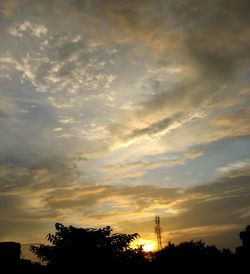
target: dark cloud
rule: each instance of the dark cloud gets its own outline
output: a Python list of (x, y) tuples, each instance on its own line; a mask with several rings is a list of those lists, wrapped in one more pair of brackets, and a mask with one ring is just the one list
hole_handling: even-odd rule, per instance
[[(249, 65), (248, 56), (249, 35), (246, 35), (249, 31), (248, 25), (249, 21), (249, 1), (244, 0), (236, 1), (225, 1), (212, 1), (200, 3), (190, 0), (188, 6), (180, 20), (179, 25), (183, 24), (185, 34), (184, 45), (188, 51), (191, 58), (198, 67), (201, 73), (211, 80), (216, 82), (222, 86), (223, 81), (228, 81), (237, 76), (239, 70)], [(181, 5), (176, 1), (175, 9), (173, 9), (177, 17), (183, 12)]]
[[(187, 211), (176, 218), (173, 218), (173, 222), (171, 222), (171, 217), (165, 224), (170, 228), (174, 226), (185, 227), (213, 225), (238, 224), (243, 224), (248, 221), (243, 219), (238, 214), (238, 210), (245, 208), (249, 206), (249, 200), (250, 190), (249, 177), (240, 177), (232, 179), (227, 178), (224, 182), (215, 183), (210, 185), (195, 187), (185, 194), (198, 195), (198, 198), (190, 201), (184, 202), (182, 205)], [(205, 194), (205, 198), (201, 196)]]
[[(161, 5), (162, 9), (168, 16), (166, 20), (158, 14), (162, 21), (170, 22), (165, 28), (177, 31), (182, 34), (182, 40), (176, 40), (175, 46), (179, 49), (179, 58), (167, 47), (169, 41), (167, 37), (159, 38), (159, 44), (166, 44), (166, 50), (159, 55), (160, 62), (165, 59), (172, 59), (180, 66), (189, 66), (190, 74), (178, 83), (168, 84), (164, 81), (159, 81), (157, 86), (152, 85), (155, 95), (150, 98), (145, 98), (145, 102), (140, 105), (139, 110), (133, 113), (134, 118), (131, 123), (129, 129), (124, 128), (114, 127), (114, 134), (118, 128), (117, 134), (125, 134), (124, 139), (132, 139), (139, 135), (149, 135), (168, 128), (170, 121), (182, 124), (186, 123), (188, 119), (179, 119), (179, 117), (185, 117), (201, 110), (207, 111), (208, 106), (212, 106), (220, 95), (222, 87), (235, 82), (240, 81), (239, 76), (241, 72), (249, 66), (248, 50), (250, 42), (249, 37), (249, 29), (246, 21), (249, 20), (249, 1), (242, 0), (236, 3), (233, 1), (211, 1), (207, 2), (191, 1), (168, 1), (164, 4), (158, 1), (156, 5)], [(134, 32), (141, 32), (141, 28), (148, 19), (137, 16), (135, 20), (140, 20), (140, 23), (133, 24), (134, 17), (128, 12), (119, 15), (130, 26), (135, 28)], [(144, 120), (145, 125), (141, 126), (140, 120)], [(161, 24), (160, 30), (165, 29)], [(148, 29), (149, 34), (152, 30)]]
[(162, 189), (160, 193), (158, 188), (149, 185), (139, 186), (131, 186), (133, 187), (123, 185), (119, 186), (91, 186), (86, 185), (86, 186), (70, 189), (65, 192), (65, 190), (57, 190), (50, 193), (46, 199), (48, 203), (51, 207), (55, 209), (68, 208), (68, 209), (89, 207), (91, 205), (93, 206), (103, 202), (107, 199), (112, 199), (114, 202), (117, 201), (119, 206), (119, 199), (125, 197), (123, 198), (130, 200), (132, 205), (136, 207), (138, 206), (141, 210), (149, 206), (151, 202), (156, 201), (156, 200), (165, 203), (171, 201), (176, 198), (179, 194), (179, 189), (171, 188)]
[(170, 131), (172, 126), (176, 127), (174, 125), (180, 121), (182, 121), (184, 117), (182, 117), (182, 114), (178, 113), (174, 115), (170, 118), (166, 118), (160, 121), (156, 122), (145, 128), (140, 129), (136, 129), (126, 138), (130, 139), (131, 137), (134, 138), (139, 137), (137, 136), (156, 134), (154, 133), (159, 133), (164, 130), (167, 130), (169, 127)]
[(1, 215), (0, 220), (1, 224), (0, 231), (0, 240), (5, 241), (11, 241), (14, 239), (23, 243), (33, 241), (35, 242), (40, 241), (38, 242), (44, 241), (45, 233), (51, 228), (54, 221), (56, 219), (59, 217), (55, 211), (44, 208), (40, 210), (36, 208), (30, 204), (30, 206), (27, 205), (30, 200), (35, 197), (39, 199), (35, 192), (26, 195), (24, 190), (20, 191), (20, 193), (17, 189), (15, 193), (6, 194), (1, 186), (0, 202), (1, 208)]

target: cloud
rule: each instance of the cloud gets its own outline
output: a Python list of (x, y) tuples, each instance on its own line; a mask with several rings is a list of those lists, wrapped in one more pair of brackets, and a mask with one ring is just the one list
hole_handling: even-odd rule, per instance
[(76, 123), (76, 122), (73, 117), (63, 116), (61, 116), (59, 121), (61, 122), (59, 123), (66, 124), (72, 124)]
[(216, 118), (211, 120), (210, 123), (213, 127), (212, 126), (211, 131), (207, 136), (207, 140), (210, 141), (218, 140), (218, 139), (234, 137), (241, 136), (248, 136), (250, 132), (250, 130), (248, 121), (249, 111), (248, 107), (238, 109), (225, 112), (218, 117)]
[[(103, 92), (109, 89), (115, 79), (115, 74), (108, 72), (112, 61), (106, 59), (112, 56), (111, 48), (106, 48), (101, 44), (95, 44), (85, 39), (80, 35), (62, 33), (62, 34), (49, 35), (45, 31), (42, 37), (34, 37), (33, 41), (36, 46), (26, 45), (28, 39), (19, 39), (19, 37), (15, 37), (18, 41), (22, 54), (20, 55), (18, 51), (14, 48), (1, 54), (0, 63), (0, 72), (4, 80), (5, 86), (11, 86), (11, 93), (5, 93), (4, 97), (11, 97), (10, 101), (16, 100), (23, 101), (20, 112), (25, 113), (31, 112), (40, 115), (34, 108), (43, 101), (43, 108), (48, 114), (44, 113), (42, 119), (46, 120), (45, 117), (50, 116), (45, 123), (39, 128), (37, 120), (34, 128), (44, 129), (41, 135), (47, 134), (46, 138), (55, 138), (46, 132), (55, 128), (60, 128), (60, 125), (54, 123), (58, 122), (69, 125), (64, 127), (65, 132), (57, 137), (71, 139), (74, 134), (75, 139), (85, 139), (90, 142), (101, 139), (103, 134), (107, 132), (101, 121), (94, 128), (91, 115), (81, 116), (83, 111), (104, 112), (105, 108), (111, 97), (111, 92)], [(21, 35), (32, 30), (33, 32), (38, 31), (39, 24), (31, 23), (27, 21), (20, 25), (17, 33)], [(34, 98), (34, 107), (31, 111), (26, 108), (30, 108), (27, 101), (30, 97)], [(62, 117), (66, 116), (64, 111), (68, 111), (71, 118), (71, 122)], [(91, 105), (97, 102), (102, 105), (96, 109)], [(17, 120), (22, 120), (23, 118), (17, 111), (16, 116)], [(5, 80), (9, 78), (11, 74), (13, 78), (11, 83)], [(21, 89), (21, 92), (14, 94), (14, 89)], [(38, 95), (33, 93), (35, 91), (45, 94)], [(24, 117), (26, 119), (32, 117), (31, 114)], [(69, 126), (74, 121), (74, 127)], [(24, 88), (19, 88), (21, 84)], [(103, 115), (103, 119), (107, 116)]]
[[(225, 177), (220, 181), (198, 186), (184, 190), (181, 196), (175, 197), (175, 201), (172, 201), (172, 208), (178, 213), (164, 217), (165, 211), (156, 213), (161, 215), (161, 222), (163, 229), (163, 240), (165, 245), (169, 241), (177, 242), (194, 239), (199, 240), (200, 238), (212, 244), (218, 244), (222, 247), (228, 247), (233, 248), (241, 243), (236, 238), (237, 232), (248, 223), (247, 216), (243, 212), (248, 212), (249, 206), (249, 177), (240, 177), (229, 178)], [(143, 237), (150, 238), (154, 237), (151, 232), (153, 225), (153, 215), (150, 220), (140, 221), (131, 221), (131, 223), (123, 222), (119, 223), (120, 229), (124, 231), (132, 231), (132, 229), (140, 231)], [(222, 234), (225, 235), (225, 239), (220, 239)], [(239, 215), (240, 210), (243, 214)]]
[[(245, 11), (243, 18), (239, 14), (243, 7), (249, 7), (247, 1), (242, 1), (236, 5), (231, 6), (222, 1), (212, 2), (211, 4), (205, 3), (198, 5), (194, 0), (187, 5), (180, 1), (171, 1), (161, 6), (161, 12), (166, 12), (170, 15), (165, 21), (161, 15), (158, 22), (154, 17), (154, 13), (159, 14), (158, 4), (146, 4), (142, 17), (138, 11), (123, 4), (121, 8), (110, 9), (119, 23), (128, 30), (129, 34), (135, 35), (134, 40), (141, 39), (142, 43), (146, 34), (154, 33), (152, 29), (146, 27), (149, 21), (153, 27), (155, 21), (160, 29), (168, 29), (166, 22), (174, 29), (179, 31), (182, 39), (175, 40), (175, 46), (179, 49), (178, 53), (182, 58), (182, 62), (177, 63), (180, 68), (189, 67), (189, 74), (179, 74), (179, 81), (171, 84), (152, 78), (150, 84), (155, 80), (157, 85), (151, 87), (154, 92), (150, 99), (146, 98), (130, 116), (125, 118), (125, 125), (113, 125), (110, 129), (112, 133), (117, 135), (116, 144), (134, 144), (140, 139), (148, 141), (168, 134), (191, 122), (195, 119), (201, 120), (215, 110), (218, 99), (225, 106), (228, 99), (220, 96), (223, 87), (237, 80), (238, 74), (247, 67), (248, 43)], [(161, 48), (162, 42), (166, 47), (166, 51), (161, 52), (159, 59), (167, 59), (167, 64), (179, 60), (167, 46), (170, 39), (166, 36), (158, 38), (156, 34), (155, 39)], [(148, 7), (152, 15), (146, 17)], [(206, 20), (201, 16), (206, 9)], [(142, 37), (137, 33), (145, 33)], [(136, 5), (140, 5), (137, 1)]]
[[(191, 0), (188, 5), (178, 1), (170, 1), (166, 3), (153, 3), (147, 0), (142, 7), (140, 1), (125, 3), (113, 1), (108, 1), (105, 5), (95, 1), (90, 4), (82, 3), (77, 1), (69, 5), (65, 2), (58, 8), (65, 18), (76, 18), (68, 25), (68, 29), (85, 19), (81, 18), (80, 13), (92, 15), (85, 17), (91, 27), (85, 31), (63, 32), (61, 28), (54, 29), (46, 16), (45, 20), (48, 31), (41, 34), (44, 40), (37, 39), (37, 50), (32, 49), (22, 56), (11, 56), (11, 63), (5, 62), (5, 66), (15, 68), (23, 74), (22, 78), (32, 83), (37, 91), (49, 93), (48, 100), (53, 107), (61, 111), (83, 108), (93, 100), (92, 93), (106, 93), (118, 77), (122, 68), (116, 64), (125, 64), (119, 51), (121, 43), (124, 48), (128, 45), (133, 49), (128, 51), (131, 59), (150, 55), (148, 51), (140, 50), (145, 44), (149, 47), (155, 63), (151, 65), (152, 59), (146, 57), (145, 64), (144, 77), (140, 92), (151, 91), (137, 102), (132, 102), (130, 111), (107, 109), (102, 112), (112, 112), (114, 116), (119, 117), (115, 123), (109, 120), (101, 121), (105, 124), (97, 127), (107, 127), (103, 131), (110, 133), (106, 135), (111, 148), (115, 149), (139, 143), (159, 142), (174, 131), (178, 131), (187, 124), (191, 123), (195, 120), (204, 120), (212, 111), (216, 111), (216, 102), (220, 101), (225, 107), (227, 96), (221, 99), (222, 87), (238, 80), (236, 74), (247, 66), (246, 50), (247, 40), (245, 24), (248, 16), (239, 17), (242, 7), (249, 6), (244, 0), (238, 5), (227, 6), (223, 1), (199, 4)], [(16, 28), (18, 34), (22, 35), (28, 31), (34, 32), (42, 24), (37, 21), (27, 20)], [(29, 2), (28, 12), (36, 10), (47, 11), (48, 3), (41, 4), (37, 6)], [(98, 35), (95, 41), (91, 37), (98, 32), (97, 26), (102, 18), (104, 24), (102, 33), (109, 37), (106, 41), (102, 35)], [(178, 76), (173, 78), (173, 68), (177, 68)], [(207, 21), (201, 16), (206, 9)], [(227, 27), (230, 23), (233, 17), (232, 29)], [(63, 136), (72, 136), (72, 132), (68, 132)], [(112, 102), (119, 97), (112, 96)], [(120, 56), (113, 60), (108, 57)], [(173, 35), (180, 38), (173, 40)], [(140, 47), (134, 52), (133, 47)], [(238, 39), (233, 38), (236, 32)], [(54, 14), (60, 23), (58, 15)], [(116, 101), (113, 106), (118, 106)], [(52, 6), (57, 3), (53, 1)], [(174, 49), (178, 51), (177, 56)]]
[[(54, 93), (58, 91), (64, 92), (66, 96), (91, 90), (96, 90), (102, 87), (108, 89), (116, 77), (113, 73), (103, 73), (109, 63), (101, 56), (105, 54), (105, 49), (101, 46), (93, 48), (87, 45), (79, 35), (75, 37), (55, 35), (56, 36), (48, 36), (41, 41), (36, 41), (38, 44), (38, 50), (27, 50), (22, 58), (11, 55), (10, 53), (6, 56), (2, 56), (2, 61), (7, 66), (6, 70), (16, 70), (22, 73), (22, 78), (29, 81), (35, 88), (39, 92), (47, 92)], [(19, 31), (15, 28), (11, 29), (11, 34), (18, 37), (22, 37), (24, 31), (31, 29), (33, 35), (37, 36), (46, 35), (47, 31), (39, 25), (33, 26), (30, 22), (26, 21), (19, 26)], [(82, 98), (78, 97), (73, 99), (74, 102)], [(96, 51), (100, 52), (98, 56)], [(84, 98), (80, 101), (84, 102)], [(22, 40), (20, 43), (22, 47)], [(54, 103), (55, 106), (59, 105)]]
[(32, 191), (36, 191), (40, 192), (42, 189), (46, 192), (48, 189), (52, 189), (61, 186), (61, 187), (71, 185), (77, 175), (76, 171), (72, 168), (62, 161), (58, 159), (51, 160), (46, 162), (42, 162), (40, 158), (40, 163), (35, 164), (34, 162), (32, 166), (28, 166), (28, 163), (22, 162), (22, 165), (14, 165), (14, 163), (4, 164), (2, 159), (2, 166), (0, 170), (0, 178), (2, 179), (1, 188), (3, 192), (11, 194), (12, 193), (24, 192), (25, 193), (32, 193)]
[(1, 224), (3, 225), (0, 230), (0, 236), (1, 240), (14, 240), (22, 242), (34, 240), (43, 241), (45, 231), (52, 226), (52, 224), (56, 219), (60, 220), (61, 214), (57, 210), (49, 206), (44, 200), (45, 198), (52, 190), (64, 188), (72, 184), (73, 181), (76, 180), (77, 174), (75, 170), (63, 163), (55, 162), (55, 161), (36, 164), (34, 162), (32, 166), (25, 166), (22, 160), (22, 165), (6, 164), (1, 158), (0, 178), (1, 182), (0, 186), (1, 214)]
[(240, 92), (240, 94), (245, 95), (246, 94), (250, 94), (250, 89), (248, 86), (247, 88), (243, 88)]
[(229, 112), (225, 112), (221, 115), (215, 119), (211, 121), (211, 123), (212, 125), (227, 129), (228, 128), (236, 127), (236, 125), (239, 129), (243, 129), (246, 131), (246, 135), (249, 131), (248, 125), (247, 121), (250, 114), (250, 109), (248, 108), (244, 108), (242, 109), (237, 109)]
[(238, 176), (250, 176), (250, 159), (247, 159), (243, 160), (234, 162), (222, 167), (219, 167), (217, 170), (219, 176), (240, 177)]
[(192, 150), (185, 153), (185, 156), (189, 159), (194, 159), (199, 157), (203, 155), (204, 151), (203, 149), (194, 149), (196, 150)]
[[(184, 189), (180, 188), (161, 188), (149, 185), (137, 186), (119, 185), (86, 185), (74, 188), (64, 189), (53, 191), (47, 196), (48, 203), (56, 209), (62, 209), (81, 210), (83, 214), (87, 214), (87, 218), (100, 218), (105, 222), (110, 221), (116, 216), (115, 223), (118, 223), (117, 219), (121, 220), (124, 217), (137, 222), (133, 217), (137, 216), (136, 212), (148, 219), (161, 211), (164, 226), (166, 225), (168, 231), (173, 231), (176, 229), (189, 229), (201, 226), (210, 226), (208, 225), (221, 226), (238, 225), (244, 223), (244, 217), (239, 217), (238, 211), (249, 208), (249, 176), (238, 173), (238, 176), (231, 177), (226, 174), (217, 181), (206, 184)], [(107, 212), (107, 208), (109, 201), (112, 205), (112, 209)], [(148, 227), (146, 226), (144, 231), (142, 223), (141, 231), (147, 232)]]
[(19, 0), (10, 0), (8, 1), (2, 1), (1, 4), (0, 8), (1, 7), (0, 11), (7, 17), (10, 17), (13, 13), (18, 7), (20, 2)]
[(2, 97), (2, 99), (0, 103), (0, 122), (1, 124), (5, 123), (5, 126), (8, 120), (10, 121), (15, 119), (15, 117), (19, 110), (18, 106), (11, 100), (5, 97)]
[(53, 128), (52, 132), (53, 131), (56, 132), (61, 131), (64, 129), (62, 128)]
[[(81, 208), (87, 207), (87, 209), (89, 205), (105, 204), (106, 201), (110, 201), (114, 202), (114, 211), (116, 211), (120, 203), (129, 208), (129, 204), (130, 204), (141, 209), (146, 208), (149, 204), (155, 200), (160, 201), (171, 201), (174, 197), (179, 195), (178, 192), (179, 190), (174, 188), (172, 189), (163, 189), (160, 196), (156, 187), (148, 185), (144, 186), (131, 186), (131, 187), (123, 185), (119, 186), (111, 185), (93, 185), (85, 184), (84, 186), (69, 188), (67, 190), (67, 195), (64, 194), (66, 189), (62, 188), (61, 190), (51, 191), (46, 200), (55, 208), (60, 209), (67, 208), (72, 210), (77, 208)], [(137, 193), (141, 193), (142, 199), (135, 200), (135, 197), (139, 194)], [(143, 204), (143, 199), (145, 200)]]
[[(5, 212), (1, 217), (8, 227), (15, 216), (16, 222), (24, 223), (29, 218), (34, 219), (36, 224), (46, 225), (55, 219), (64, 222), (84, 226), (109, 224), (124, 232), (139, 232), (145, 238), (152, 238), (153, 217), (160, 214), (163, 228), (163, 239), (174, 241), (187, 240), (201, 237), (211, 243), (217, 243), (219, 235), (224, 233), (228, 235), (228, 244), (232, 247), (239, 243), (233, 240), (233, 236), (247, 221), (250, 206), (249, 201), (250, 190), (249, 185), (249, 176), (244, 173), (236, 172), (239, 176), (231, 176), (228, 171), (218, 180), (205, 185), (200, 185), (190, 188), (166, 188), (149, 185), (134, 186), (122, 185), (100, 185), (84, 183), (73, 186), (69, 183), (70, 179), (63, 174), (53, 175), (53, 171), (43, 170), (33, 170), (9, 167), (1, 169), (1, 175), (5, 182), (5, 188), (2, 188), (4, 194), (1, 208), (5, 208)], [(28, 185), (21, 187), (14, 182), (26, 181)], [(241, 171), (243, 164), (234, 164), (234, 174), (236, 168)], [(133, 165), (141, 166), (142, 162)], [(7, 232), (2, 234), (6, 239)], [(76, 220), (73, 216), (78, 216)], [(225, 246), (225, 242), (220, 243)]]
[(32, 35), (37, 37), (40, 38), (45, 35), (47, 34), (48, 30), (44, 25), (34, 24), (28, 21), (24, 21), (23, 23), (19, 24), (16, 23), (15, 25), (10, 27), (9, 30), (9, 34), (15, 37), (17, 37), (22, 38), (24, 33), (30, 32), (31, 34)]
[(148, 171), (163, 168), (167, 168), (175, 166), (182, 165), (185, 163), (185, 159), (181, 159), (175, 158), (177, 159), (168, 159), (160, 161), (154, 162), (144, 162), (140, 161), (136, 162), (130, 162), (125, 164), (121, 163), (117, 163), (105, 166), (104, 165), (104, 170), (103, 170), (107, 177), (106, 180), (109, 178), (124, 179), (128, 178), (133, 179), (141, 177), (143, 177)]

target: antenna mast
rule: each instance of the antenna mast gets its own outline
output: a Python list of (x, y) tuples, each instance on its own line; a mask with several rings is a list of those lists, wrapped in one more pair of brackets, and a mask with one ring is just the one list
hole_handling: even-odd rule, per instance
[(160, 218), (159, 216), (155, 216), (155, 231), (157, 238), (158, 246), (158, 250), (159, 252), (162, 248), (162, 242), (161, 235), (162, 229), (160, 223)]

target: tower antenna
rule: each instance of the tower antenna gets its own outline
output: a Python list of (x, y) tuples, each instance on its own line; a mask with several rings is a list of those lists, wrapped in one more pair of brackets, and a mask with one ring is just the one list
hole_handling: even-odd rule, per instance
[(155, 216), (155, 231), (157, 238), (158, 246), (158, 250), (159, 252), (162, 248), (162, 242), (161, 235), (162, 229), (160, 223), (160, 218), (159, 216)]

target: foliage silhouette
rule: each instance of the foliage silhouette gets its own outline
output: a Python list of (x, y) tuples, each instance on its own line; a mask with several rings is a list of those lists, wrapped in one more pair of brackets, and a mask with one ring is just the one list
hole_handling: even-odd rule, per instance
[(206, 245), (202, 240), (185, 242), (176, 245), (170, 241), (167, 246), (160, 251), (150, 254), (143, 251), (143, 246), (138, 246), (135, 250), (130, 247), (131, 242), (140, 236), (136, 233), (132, 234), (112, 234), (112, 229), (108, 226), (99, 229), (89, 228), (78, 228), (71, 226), (68, 227), (56, 222), (55, 226), (56, 230), (55, 234), (48, 234), (47, 239), (51, 245), (32, 246), (31, 251), (35, 253), (40, 259), (47, 262), (46, 273), (85, 273), (89, 269), (94, 273), (98, 271), (113, 273), (126, 273), (130, 272), (147, 273), (155, 273), (167, 271), (190, 271), (199, 273), (205, 271), (220, 271), (225, 272), (234, 270), (238, 273), (247, 266), (248, 262), (245, 258), (248, 258), (250, 253), (250, 226), (248, 225), (245, 230), (238, 233), (243, 244), (236, 249), (236, 253), (232, 253), (229, 249), (225, 249), (219, 250), (215, 245)]
[(236, 254), (239, 256), (246, 257), (250, 257), (250, 225), (247, 225), (245, 229), (245, 231), (241, 231), (239, 234), (239, 236), (242, 242), (242, 246), (236, 248)]
[(187, 259), (189, 260), (193, 258), (197, 259), (198, 258), (202, 259), (203, 258), (209, 258), (222, 256), (223, 253), (217, 248), (213, 245), (212, 246), (206, 245), (205, 244), (202, 240), (198, 241), (183, 242), (177, 245), (174, 244), (170, 242), (168, 244), (165, 248), (160, 251), (156, 253), (156, 257), (155, 260), (160, 263), (166, 259), (170, 260), (177, 259)]
[(134, 249), (130, 247), (131, 242), (140, 235), (136, 233), (132, 234), (117, 234), (119, 233), (112, 234), (112, 229), (108, 226), (99, 229), (89, 228), (77, 228), (73, 226), (67, 227), (57, 222), (55, 225), (56, 230), (55, 234), (48, 234), (47, 239), (51, 245), (30, 246), (31, 251), (44, 261), (47, 261), (47, 265), (53, 268), (66, 270), (65, 269), (74, 267), (75, 269), (79, 269), (89, 267), (93, 269), (98, 268), (110, 268), (111, 266), (114, 268), (126, 267), (131, 264), (138, 265), (143, 264), (145, 259), (140, 248)]
[(234, 254), (228, 249), (219, 250), (216, 246), (212, 245), (207, 245), (201, 240), (199, 241), (195, 241), (183, 242), (177, 245), (169, 242), (167, 246), (160, 251), (155, 254), (155, 257), (152, 263), (154, 270), (160, 272), (166, 268), (175, 272), (187, 272), (192, 271), (192, 273), (201, 273), (205, 270), (211, 272), (220, 270), (223, 271), (236, 267), (235, 266)]

